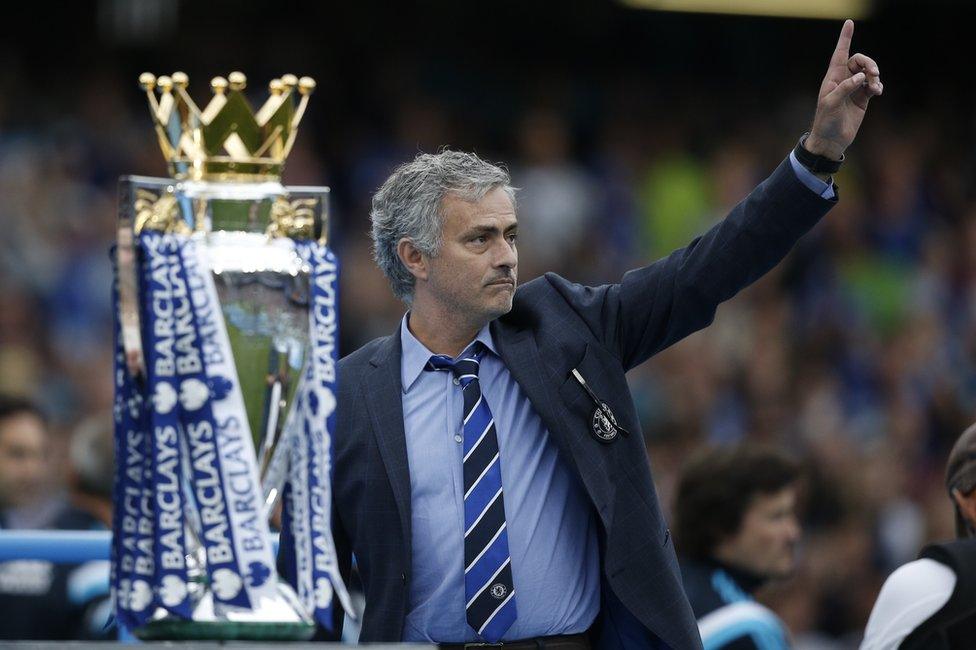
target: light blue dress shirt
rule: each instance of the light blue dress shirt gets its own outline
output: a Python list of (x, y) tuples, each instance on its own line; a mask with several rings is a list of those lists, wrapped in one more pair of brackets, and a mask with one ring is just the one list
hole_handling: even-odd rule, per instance
[[(578, 478), (570, 470), (524, 392), (498, 356), (487, 325), (475, 337), (489, 349), (480, 363), (479, 382), (495, 421), (499, 446), (504, 500), (518, 618), (502, 639), (506, 641), (540, 636), (581, 633), (591, 627), (600, 607), (599, 553), (595, 515)], [(412, 576), (404, 633), (404, 641), (449, 642), (478, 641), (477, 635), (466, 623), (463, 566), (464, 510), (462, 460), (462, 395), (449, 372), (424, 372), (424, 368), (432, 353), (409, 332), (407, 313), (401, 322), (403, 413), (411, 486)], [(790, 152), (790, 162), (800, 182), (824, 199), (834, 199), (834, 187), (807, 170)]]
[[(528, 399), (500, 358), (487, 326), (475, 337), (489, 349), (480, 363), (479, 381), (496, 423), (509, 544), (518, 615), (503, 640), (585, 632), (595, 620), (600, 604), (599, 555), (595, 514), (579, 480), (569, 468)], [(466, 622), (463, 567), (463, 540), (464, 520), (461, 425), (463, 398), (450, 373), (423, 371), (432, 353), (407, 328), (407, 314), (401, 323), (403, 412), (411, 488), (412, 532), (412, 575), (404, 633), (404, 641), (452, 642), (475, 641), (479, 638)]]

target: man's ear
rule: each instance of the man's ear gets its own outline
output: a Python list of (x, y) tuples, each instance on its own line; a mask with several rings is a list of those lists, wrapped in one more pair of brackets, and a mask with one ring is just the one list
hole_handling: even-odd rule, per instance
[(972, 491), (969, 495), (965, 495), (955, 488), (952, 491), (952, 496), (957, 506), (959, 511), (968, 522), (971, 528), (976, 528), (976, 490)]
[(397, 245), (397, 253), (402, 262), (411, 274), (418, 280), (426, 280), (428, 277), (428, 260), (409, 238), (402, 238)]

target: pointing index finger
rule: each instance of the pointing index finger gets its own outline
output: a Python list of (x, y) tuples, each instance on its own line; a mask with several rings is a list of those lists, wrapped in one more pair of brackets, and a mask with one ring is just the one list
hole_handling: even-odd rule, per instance
[(842, 65), (846, 67), (849, 56), (850, 47), (854, 30), (854, 24), (852, 20), (848, 19), (843, 26), (831, 61), (831, 65)]

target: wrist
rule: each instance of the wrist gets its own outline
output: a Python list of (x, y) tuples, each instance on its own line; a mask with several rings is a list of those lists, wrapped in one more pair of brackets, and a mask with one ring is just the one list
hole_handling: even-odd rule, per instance
[(842, 151), (836, 159), (816, 152), (824, 151), (822, 139), (814, 139), (813, 149), (808, 143), (814, 136), (806, 132), (800, 139), (793, 153), (797, 161), (809, 171), (826, 182), (830, 183), (830, 175), (836, 173), (845, 159)]
[(839, 145), (829, 140), (823, 139), (819, 137), (813, 132), (802, 141), (803, 148), (812, 154), (840, 162), (844, 159), (844, 152), (846, 148)]

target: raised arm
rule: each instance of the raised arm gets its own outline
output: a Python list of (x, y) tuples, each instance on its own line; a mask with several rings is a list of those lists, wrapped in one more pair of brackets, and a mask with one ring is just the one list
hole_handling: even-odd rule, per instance
[[(554, 275), (546, 276), (609, 350), (618, 355), (626, 369), (637, 365), (655, 353), (712, 322), (717, 306), (759, 278), (782, 260), (792, 247), (836, 202), (836, 192), (829, 192), (827, 200), (797, 176), (807, 169), (797, 169), (792, 156), (730, 212), (726, 218), (690, 244), (659, 261), (626, 274), (620, 284), (593, 288), (572, 284)], [(812, 155), (839, 161), (859, 130), (870, 98), (883, 92), (878, 65), (864, 54), (849, 55), (854, 22), (846, 20), (821, 85), (813, 125), (802, 146)], [(833, 186), (829, 175), (816, 174)]]

